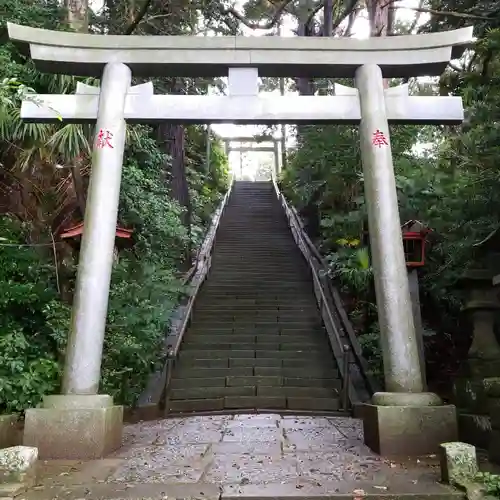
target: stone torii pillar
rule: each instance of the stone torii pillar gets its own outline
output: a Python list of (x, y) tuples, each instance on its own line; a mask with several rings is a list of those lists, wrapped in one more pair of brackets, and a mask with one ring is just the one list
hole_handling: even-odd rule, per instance
[[(472, 39), (472, 28), (430, 34), (378, 38), (367, 40), (325, 38), (235, 37), (150, 37), (85, 35), (49, 31), (8, 24), (9, 38), (30, 55), (39, 71), (102, 77), (101, 94), (41, 95), (22, 104), (21, 117), (33, 121), (97, 122), (89, 207), (86, 221), (77, 289), (79, 296), (74, 305), (71, 339), (75, 350), (67, 356), (64, 395), (45, 397), (43, 408), (26, 411), (25, 443), (40, 447), (40, 455), (70, 458), (102, 455), (118, 444), (121, 418), (108, 396), (97, 395), (112, 249), (111, 230), (114, 234), (123, 149), (124, 122), (151, 123), (166, 121), (177, 123), (298, 124), (323, 123), (360, 124), (365, 193), (370, 209), (369, 225), (387, 392), (375, 394), (370, 405), (364, 407), (365, 442), (381, 455), (417, 455), (437, 452), (440, 442), (456, 440), (455, 407), (442, 404), (438, 396), (423, 391), (402, 243), (388, 125), (392, 123), (409, 124), (457, 124), (463, 121), (463, 106), (460, 97), (408, 96), (408, 86), (383, 89), (382, 78), (440, 75), (452, 58), (459, 57)], [(129, 90), (131, 73), (143, 77), (166, 76), (229, 77), (229, 96), (157, 96)], [(298, 77), (355, 78), (357, 90), (337, 87), (337, 96), (258, 96), (258, 77)], [(94, 441), (81, 444), (81, 435), (92, 435)], [(99, 306), (94, 310), (92, 294), (99, 298)], [(110, 200), (107, 191), (106, 181), (112, 184)], [(94, 214), (107, 211), (102, 221)], [(101, 255), (90, 249), (100, 245)], [(104, 172), (106, 163), (112, 166), (109, 172)]]

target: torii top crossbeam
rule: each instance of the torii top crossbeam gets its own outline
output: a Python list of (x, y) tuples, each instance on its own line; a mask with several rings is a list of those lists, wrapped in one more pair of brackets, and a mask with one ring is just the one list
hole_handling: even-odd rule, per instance
[(442, 73), (450, 59), (458, 57), (472, 40), (472, 27), (430, 34), (370, 38), (366, 40), (347, 38), (307, 37), (254, 37), (238, 36), (220, 37), (92, 35), (46, 30), (8, 23), (9, 38), (31, 57), (39, 70), (47, 72), (100, 77), (106, 63), (118, 61), (128, 65), (135, 76), (192, 76), (206, 77), (227, 76), (229, 68), (258, 68), (259, 76), (272, 77), (277, 76), (351, 78), (359, 66), (370, 63), (379, 65), (385, 78), (438, 75)]

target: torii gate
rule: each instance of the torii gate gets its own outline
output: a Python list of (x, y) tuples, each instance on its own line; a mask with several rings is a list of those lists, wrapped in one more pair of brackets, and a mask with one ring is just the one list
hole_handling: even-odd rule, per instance
[[(38, 446), (41, 458), (51, 456), (69, 458), (100, 456), (121, 444), (121, 408), (113, 405), (112, 398), (98, 393), (124, 147), (126, 121), (133, 123), (159, 122), (264, 124), (279, 123), (359, 123), (366, 200), (369, 207), (369, 227), (387, 392), (374, 394), (371, 404), (363, 408), (365, 443), (381, 454), (425, 454), (435, 452), (439, 443), (456, 439), (455, 407), (443, 405), (437, 395), (424, 393), (404, 257), (388, 123), (460, 124), (464, 116), (460, 97), (409, 96), (407, 85), (384, 90), (383, 78), (441, 75), (451, 58), (459, 57), (472, 39), (472, 27), (433, 34), (373, 38), (366, 40), (331, 38), (136, 36), (92, 35), (50, 31), (8, 24), (9, 37), (32, 59), (40, 71), (101, 77), (101, 90), (80, 86), (76, 95), (39, 95), (36, 100), (46, 105), (23, 102), (21, 117), (31, 121), (97, 122), (91, 176), (70, 333), (67, 350), (62, 396), (46, 396), (42, 408), (26, 411), (24, 443)], [(154, 95), (151, 86), (131, 87), (132, 72), (136, 76), (181, 76), (207, 77), (228, 76), (230, 96), (200, 96)], [(298, 77), (355, 78), (356, 90), (337, 86), (337, 96), (258, 96), (258, 77)], [(83, 443), (82, 434), (93, 436)]]
[[(274, 174), (277, 178), (282, 167), (280, 159), (280, 145), (282, 142), (280, 138), (276, 138), (272, 136), (257, 137), (253, 136), (243, 137), (222, 137), (221, 139), (224, 144), (225, 152), (228, 157), (231, 152), (237, 152), (241, 153), (250, 152), (265, 152), (273, 154), (274, 168)], [(239, 143), (241, 146), (235, 146), (231, 143)], [(272, 144), (272, 146), (266, 146), (266, 144)], [(254, 144), (248, 146), (246, 144)], [(245, 144), (244, 147), (240, 144)]]

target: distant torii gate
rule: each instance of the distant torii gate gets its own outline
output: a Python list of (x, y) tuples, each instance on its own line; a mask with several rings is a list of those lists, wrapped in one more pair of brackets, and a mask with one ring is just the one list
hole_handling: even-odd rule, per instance
[[(439, 442), (456, 440), (455, 407), (444, 405), (436, 394), (424, 393), (404, 256), (388, 123), (458, 124), (463, 121), (462, 100), (458, 97), (409, 96), (407, 85), (384, 90), (383, 78), (441, 75), (451, 58), (459, 57), (472, 39), (472, 28), (428, 34), (365, 39), (329, 38), (137, 36), (93, 35), (48, 31), (8, 23), (9, 38), (32, 58), (39, 71), (101, 77), (101, 90), (80, 87), (76, 95), (37, 95), (43, 106), (28, 100), (22, 104), (21, 117), (31, 121), (93, 123), (97, 121), (90, 183), (73, 310), (72, 325), (67, 350), (62, 396), (46, 396), (43, 408), (26, 410), (24, 443), (39, 446), (41, 456), (48, 456), (52, 450), (72, 450), (69, 457), (101, 456), (120, 444), (121, 412), (109, 396), (98, 396), (98, 391), (124, 149), (126, 121), (136, 123), (174, 122), (179, 123), (235, 123), (239, 124), (308, 123), (360, 124), (361, 148), (376, 293), (387, 391), (373, 395), (372, 404), (363, 406), (365, 442), (381, 454), (427, 454), (436, 452)], [(153, 95), (151, 87), (131, 87), (132, 72), (135, 76), (219, 77), (228, 75), (229, 96)], [(355, 78), (356, 89), (337, 86), (337, 96), (258, 96), (258, 77)]]
[[(270, 136), (260, 137), (256, 136), (240, 137), (221, 137), (222, 142), (223, 140), (225, 152), (228, 157), (231, 152), (237, 152), (241, 153), (250, 152), (266, 152), (273, 153), (274, 167), (274, 176), (277, 177), (281, 171), (282, 167), (280, 159), (280, 154), (283, 158), (283, 152), (280, 151), (281, 139)], [(240, 146), (233, 146), (232, 143), (239, 143)], [(269, 144), (272, 143), (272, 146), (267, 146), (264, 144)], [(252, 145), (246, 146), (246, 144), (254, 144)]]

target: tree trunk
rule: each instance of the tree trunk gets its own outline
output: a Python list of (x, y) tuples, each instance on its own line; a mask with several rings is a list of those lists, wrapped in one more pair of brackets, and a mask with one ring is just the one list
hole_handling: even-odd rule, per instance
[[(390, 9), (391, 2), (384, 0), (366, 0), (366, 2), (370, 27), (370, 37), (376, 37), (387, 36), (392, 32), (393, 16), (392, 12)], [(383, 79), (384, 87), (388, 89), (389, 83), (388, 79)]]
[[(184, 210), (181, 219), (182, 223), (186, 228), (191, 237), (191, 225), (192, 211), (185, 165), (185, 131), (183, 126), (169, 123), (161, 123), (157, 129), (157, 140), (163, 151), (169, 155), (165, 163), (164, 168), (165, 179), (169, 179), (170, 191), (172, 198), (176, 200)], [(172, 93), (180, 93), (180, 86), (178, 80), (174, 80), (172, 87)], [(190, 254), (190, 247), (188, 251)]]
[(322, 36), (328, 37), (332, 37), (333, 23), (333, 0), (324, 0), (324, 16), (323, 25)]
[[(310, 0), (300, 0), (298, 14), (298, 28), (297, 35), (300, 37), (312, 36), (311, 20), (309, 20), (310, 12)], [(297, 88), (299, 95), (314, 95), (314, 88), (313, 81), (308, 78), (297, 78), (296, 81)], [(298, 133), (300, 133), (300, 127), (298, 127)]]
[[(69, 25), (75, 32), (84, 33), (88, 33), (88, 0), (64, 0), (64, 4), (67, 10), (67, 20)], [(81, 158), (78, 157), (74, 159), (71, 169), (71, 173), (73, 185), (79, 209), (83, 218), (85, 213), (86, 199), (85, 185), (81, 173)]]
[(88, 32), (88, 0), (64, 0), (64, 5), (67, 10), (67, 20), (70, 27), (76, 32), (84, 33)]

